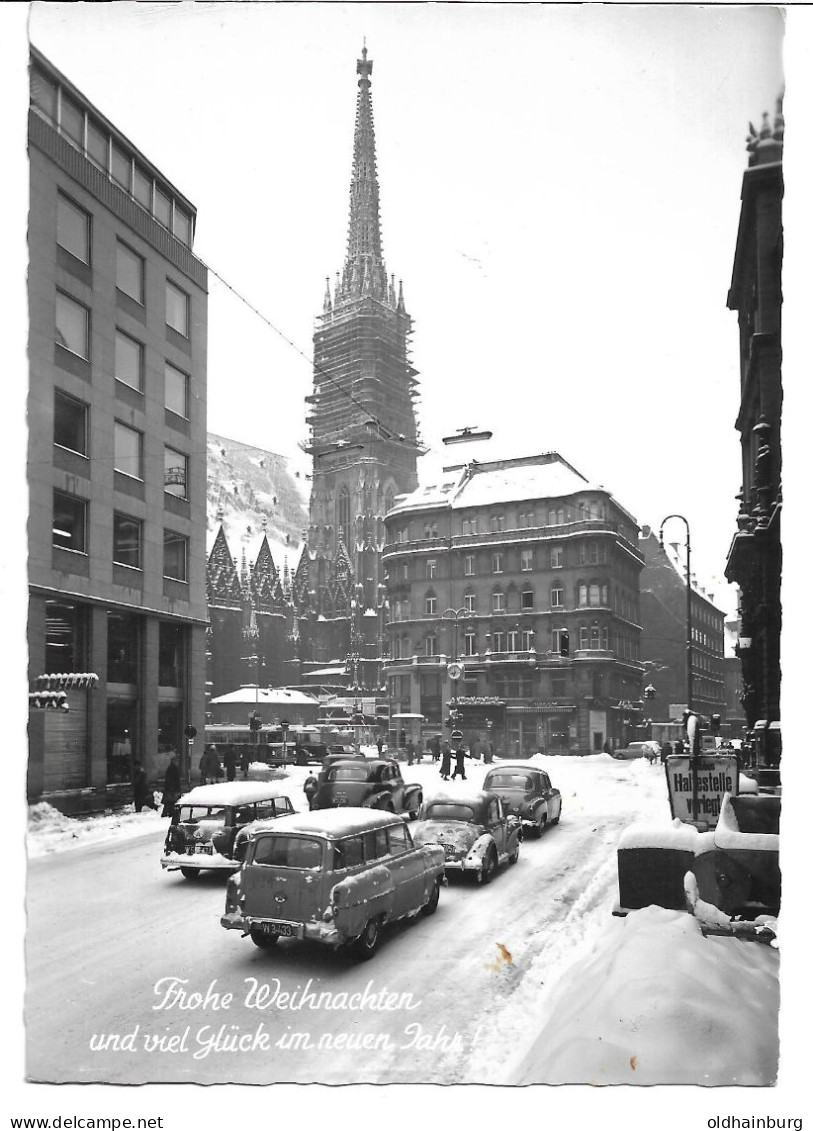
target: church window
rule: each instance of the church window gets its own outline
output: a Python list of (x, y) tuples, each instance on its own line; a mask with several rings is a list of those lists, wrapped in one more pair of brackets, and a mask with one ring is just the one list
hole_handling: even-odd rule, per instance
[(344, 484), (339, 493), (338, 502), (337, 525), (340, 532), (340, 537), (347, 539), (350, 535), (350, 493), (348, 487)]

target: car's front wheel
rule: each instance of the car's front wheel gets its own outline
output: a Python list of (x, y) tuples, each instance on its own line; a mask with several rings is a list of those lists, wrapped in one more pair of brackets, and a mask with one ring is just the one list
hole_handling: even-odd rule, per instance
[(199, 878), (200, 874), (200, 868), (181, 867), (180, 869), (182, 876), (188, 880), (194, 880)]
[(497, 861), (496, 854), (493, 848), (490, 848), (486, 854), (479, 875), (479, 879), (481, 884), (485, 885), (491, 882), (497, 867)]
[(367, 960), (373, 957), (378, 948), (380, 937), (380, 921), (377, 919), (372, 919), (368, 921), (362, 934), (356, 941), (354, 948), (357, 957), (362, 960)]
[(538, 814), (536, 823), (534, 827), (533, 834), (538, 839), (542, 837), (546, 826), (547, 821), (546, 814), (542, 812)]
[(269, 950), (274, 949), (280, 936), (266, 934), (253, 927), (250, 931), (250, 937), (255, 946), (263, 950)]
[(413, 820), (417, 819), (422, 803), (422, 794), (417, 794), (409, 811), (409, 817)]
[(518, 840), (514, 853), (508, 857), (508, 861), (510, 865), (514, 865), (518, 862), (519, 856), (520, 847)]

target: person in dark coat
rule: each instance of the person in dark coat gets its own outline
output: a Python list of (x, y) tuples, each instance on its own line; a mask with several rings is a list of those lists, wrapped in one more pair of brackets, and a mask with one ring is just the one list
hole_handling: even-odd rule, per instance
[(486, 751), (484, 755), (484, 760), (486, 764), (492, 764), (494, 757), (494, 745), (493, 741), (489, 741), (487, 745)]
[(214, 747), (211, 745), (206, 747), (200, 761), (199, 767), (203, 784), (211, 783), (215, 783), (219, 780), (222, 770), (219, 757)]
[(415, 757), (415, 746), (414, 742), (410, 739), (406, 745), (407, 759), (407, 763), (410, 767), (412, 765)]
[(146, 772), (140, 761), (136, 760), (133, 764), (132, 780), (133, 786), (133, 799), (135, 812), (139, 813), (143, 807), (155, 810), (159, 809), (148, 786)]
[(306, 766), (308, 763), (308, 754), (298, 737), (294, 745), (294, 752), (295, 764), (298, 766)]
[(461, 744), (455, 752), (455, 768), (452, 774), (453, 781), (459, 774), (464, 781), (466, 780), (465, 765), (465, 758), (469, 755)]
[(318, 789), (318, 778), (312, 774), (304, 781), (303, 789), (310, 809), (313, 809), (313, 799)]
[(384, 742), (383, 737), (379, 736), (376, 742), (377, 749), (379, 758), (383, 755)]
[(244, 780), (248, 778), (248, 773), (250, 762), (250, 752), (248, 746), (243, 746), (240, 755), (240, 767)]
[(232, 745), (229, 745), (224, 755), (223, 763), (226, 773), (227, 781), (231, 782), (235, 780), (237, 765), (237, 757)]
[(451, 749), (448, 743), (444, 742), (442, 748), (442, 754), (439, 772), (442, 780), (448, 781), (451, 768)]
[(162, 800), (163, 807), (161, 817), (171, 817), (175, 805), (181, 793), (180, 773), (178, 763), (177, 754), (173, 751), (170, 756), (170, 761), (165, 771), (164, 786)]
[(434, 735), (430, 741), (430, 748), (432, 756), (432, 761), (436, 762), (440, 760), (441, 752), (441, 747), (440, 738), (438, 735)]

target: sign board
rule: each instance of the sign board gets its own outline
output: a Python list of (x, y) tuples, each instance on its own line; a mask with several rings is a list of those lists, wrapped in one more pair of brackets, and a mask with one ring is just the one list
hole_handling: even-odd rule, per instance
[(693, 825), (702, 830), (715, 827), (721, 808), (724, 793), (738, 794), (739, 771), (738, 760), (735, 754), (703, 754), (693, 759), (687, 756), (670, 756), (666, 758), (665, 767), (671, 812), (672, 817)]
[(463, 673), (462, 665), (455, 662), (450, 664), (449, 663), (447, 670), (449, 678), (454, 681), (459, 680)]
[(454, 742), (461, 742), (463, 739), (463, 732), (459, 730), (453, 730), (451, 734), (451, 740)]

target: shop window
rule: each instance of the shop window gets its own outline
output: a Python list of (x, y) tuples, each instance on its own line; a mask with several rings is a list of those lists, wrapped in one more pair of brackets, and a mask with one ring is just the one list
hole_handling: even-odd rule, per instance
[(132, 777), (132, 763), (138, 755), (137, 741), (137, 702), (109, 699), (107, 707), (107, 783), (112, 784), (129, 782)]
[(47, 600), (45, 606), (45, 673), (61, 673), (82, 672), (87, 670), (87, 610), (85, 606)]
[(136, 615), (108, 612), (108, 682), (115, 683), (137, 684), (139, 680), (140, 636), (141, 620)]
[(159, 685), (170, 687), (183, 687), (185, 682), (185, 642), (186, 630), (184, 626), (166, 622), (162, 622), (159, 626)]

